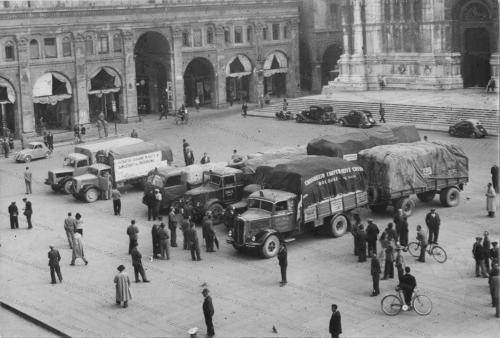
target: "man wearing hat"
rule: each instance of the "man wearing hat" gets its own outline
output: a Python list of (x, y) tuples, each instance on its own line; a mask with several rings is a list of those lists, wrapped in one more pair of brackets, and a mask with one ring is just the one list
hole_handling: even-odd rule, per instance
[(120, 306), (123, 301), (123, 307), (126, 308), (128, 307), (128, 301), (132, 299), (132, 295), (130, 289), (130, 280), (128, 275), (125, 271), (125, 265), (120, 265), (117, 269), (119, 272), (114, 278), (115, 287), (116, 291), (116, 304)]
[(477, 236), (479, 237), (476, 237), (476, 241), (473, 246), (472, 251), (473, 257), (475, 261), (475, 269), (476, 277), (480, 277), (486, 278), (488, 277), (486, 271), (484, 257), (484, 252), (482, 244), (481, 246), (482, 237)]
[(162, 195), (159, 189), (155, 189), (154, 192), (154, 197), (155, 197), (153, 205), (153, 220), (155, 220), (159, 217), (160, 213), (161, 206), (162, 200)]
[(32, 207), (32, 203), (26, 198), (22, 198), (23, 202), (25, 203), (24, 214), (26, 217), (28, 225), (28, 229), (31, 229), (32, 227), (31, 217), (33, 213)]
[(438, 244), (438, 239), (440, 223), (440, 218), (438, 214), (436, 213), (435, 208), (432, 208), (428, 214), (426, 216), (425, 221), (428, 228), (429, 235), (428, 239), (428, 243), (431, 244)]
[(377, 240), (379, 232), (379, 230), (378, 226), (374, 223), (373, 224), (373, 219), (368, 219), (368, 224), (366, 229), (368, 248), (368, 256), (371, 257), (374, 255), (377, 255)]
[(132, 248), (137, 245), (138, 241), (138, 236), (139, 230), (137, 226), (135, 224), (135, 220), (131, 220), (131, 224), (128, 227), (126, 232), (129, 237), (129, 249), (128, 254), (131, 254)]
[(142, 254), (139, 252), (137, 243), (134, 243), (134, 245), (131, 251), (132, 264), (134, 268), (135, 281), (136, 283), (140, 282), (139, 277), (139, 273), (142, 279), (142, 282), (147, 283), (151, 282), (147, 279), (142, 263)]
[(11, 229), (17, 229), (19, 228), (18, 217), (18, 207), (16, 206), (16, 202), (13, 201), (13, 203), (12, 201), (10, 206), (9, 204), (8, 210), (10, 218), (10, 223)]
[(59, 261), (61, 260), (61, 257), (58, 250), (54, 248), (56, 247), (52, 244), (48, 247), (50, 247), (50, 252), (49, 250), (48, 255), (49, 262), (48, 264), (50, 268), (51, 280), (51, 284), (56, 284), (55, 274), (56, 276), (56, 273), (58, 278), (61, 283), (62, 283), (63, 278), (60, 269)]
[(176, 238), (176, 231), (178, 224), (177, 216), (176, 216), (174, 207), (170, 207), (170, 211), (168, 215), (168, 226), (171, 233), (170, 237), (171, 241), (171, 246), (173, 247), (177, 247)]
[(499, 263), (499, 250), (498, 243), (499, 242), (495, 241), (491, 243), (493, 247), (490, 250), (489, 256), (492, 262), (491, 261), (492, 266), (494, 263)]
[(203, 307), (202, 305), (205, 321), (207, 329), (207, 337), (211, 337), (215, 335), (213, 323), (212, 318), (214, 314), (214, 309), (213, 305), (212, 300), (209, 294), (209, 290), (205, 287), (202, 291), (202, 294), (204, 297)]
[(425, 262), (425, 258), (426, 248), (428, 244), (427, 241), (424, 231), (421, 225), (417, 225), (417, 235), (416, 239), (419, 241), (421, 252), (420, 250), (420, 255), (417, 261), (421, 262)]

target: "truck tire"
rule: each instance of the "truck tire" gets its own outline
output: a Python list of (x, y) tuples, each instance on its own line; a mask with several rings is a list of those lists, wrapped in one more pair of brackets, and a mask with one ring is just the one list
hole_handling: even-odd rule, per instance
[(331, 218), (331, 219), (327, 225), (327, 234), (331, 237), (340, 237), (344, 235), (347, 231), (349, 224), (347, 217), (342, 214), (340, 214)]
[(460, 192), (458, 188), (454, 187), (447, 187), (449, 188), (442, 189), (440, 193), (440, 201), (443, 206), (450, 207), (454, 207), (458, 205), (460, 200)]
[(219, 203), (213, 203), (206, 209), (211, 212), (212, 216), (212, 221), (214, 225), (221, 223), (223, 219), (224, 214), (224, 210), (223, 206)]
[(261, 248), (261, 252), (263, 257), (266, 258), (271, 258), (277, 255), (279, 247), (280, 242), (277, 236), (275, 235), (270, 235), (265, 241)]
[(428, 192), (419, 193), (417, 194), (417, 198), (422, 202), (426, 203), (430, 202), (434, 199), (436, 192), (437, 191), (426, 191)]
[(415, 207), (415, 203), (409, 198), (411, 197), (403, 197), (399, 199), (398, 199), (394, 205), (396, 210), (397, 209), (402, 209), (404, 215), (407, 217), (411, 216), (412, 213)]
[(94, 187), (90, 187), (85, 190), (83, 194), (85, 202), (90, 203), (92, 203), (98, 200), (99, 198), (99, 191), (98, 189)]
[(63, 182), (62, 183), (62, 187), (61, 191), (66, 194), (70, 194), (71, 193), (72, 185), (73, 183), (71, 179), (68, 179)]
[(370, 209), (375, 213), (382, 213), (386, 211), (388, 204), (389, 203), (378, 203), (380, 204), (376, 204), (370, 205)]

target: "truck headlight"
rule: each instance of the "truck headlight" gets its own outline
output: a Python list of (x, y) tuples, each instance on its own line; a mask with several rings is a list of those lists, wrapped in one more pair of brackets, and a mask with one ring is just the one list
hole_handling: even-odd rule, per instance
[(252, 236), (251, 239), (252, 242), (255, 242), (256, 238), (255, 236)]
[(228, 233), (228, 237), (232, 237), (233, 234), (232, 230), (229, 230)]

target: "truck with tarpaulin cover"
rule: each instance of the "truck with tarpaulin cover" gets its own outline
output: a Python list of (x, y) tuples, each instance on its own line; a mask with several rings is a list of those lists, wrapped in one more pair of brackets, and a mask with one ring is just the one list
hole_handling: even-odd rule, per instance
[(236, 218), (233, 228), (229, 231), (227, 241), (236, 249), (251, 248), (259, 250), (264, 257), (268, 258), (277, 255), (279, 244), (279, 237), (291, 237), (322, 226), (330, 237), (339, 237), (345, 234), (349, 227), (350, 212), (355, 209), (364, 206), (368, 203), (366, 190), (364, 169), (360, 166), (341, 159), (322, 156), (307, 156), (305, 157), (272, 167), (264, 166), (258, 167), (255, 174), (257, 179), (265, 189), (254, 192), (248, 198), (248, 210)]
[(453, 207), (459, 204), (460, 192), (468, 181), (468, 158), (460, 147), (452, 143), (441, 141), (428, 142), (424, 141), (419, 142), (379, 146), (359, 152), (358, 157), (358, 163), (364, 168), (367, 178), (367, 184), (368, 200), (372, 211), (379, 212), (384, 211), (388, 205), (392, 205), (395, 209), (402, 209), (405, 215), (410, 216), (415, 206), (411, 196), (415, 194), (421, 202), (431, 202), (439, 192), (441, 204), (447, 207)]
[(166, 166), (172, 161), (170, 148), (166, 149), (161, 148), (152, 143), (146, 142), (142, 142), (137, 144), (116, 148), (108, 152), (101, 151), (96, 154), (97, 162), (88, 168), (87, 173), (72, 178), (71, 191), (74, 197), (90, 203), (94, 202), (107, 193), (109, 193), (110, 186), (122, 187), (127, 184), (136, 185), (142, 185), (146, 176), (152, 169)]

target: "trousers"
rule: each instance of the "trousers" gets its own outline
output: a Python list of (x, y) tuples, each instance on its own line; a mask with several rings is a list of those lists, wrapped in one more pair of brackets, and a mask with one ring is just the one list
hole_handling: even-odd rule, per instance
[(192, 260), (201, 260), (199, 246), (195, 244), (191, 244), (190, 247), (191, 254)]
[(52, 283), (55, 284), (56, 282), (55, 274), (56, 275), (57, 273), (57, 276), (60, 282), (62, 282), (62, 275), (60, 270), (60, 266), (58, 265), (56, 266), (50, 266), (50, 270), (51, 278)]
[(135, 264), (133, 265), (134, 269), (135, 281), (138, 282), (139, 280), (139, 275), (140, 273), (143, 282), (147, 280), (146, 276), (142, 263), (138, 263), (140, 264)]
[(160, 248), (162, 260), (166, 258), (168, 261), (170, 258), (170, 251), (169, 246), (168, 239), (167, 239), (160, 241)]
[(114, 214), (116, 215), (120, 215), (121, 211), (121, 200), (119, 199), (114, 199), (113, 202), (113, 206)]
[(282, 282), (287, 283), (287, 265), (280, 265), (281, 279)]
[(372, 275), (373, 292), (377, 294), (381, 293), (380, 292), (379, 285), (380, 275), (378, 274), (374, 275)]
[(11, 229), (14, 229), (19, 228), (18, 217), (19, 216), (10, 216), (10, 223)]

